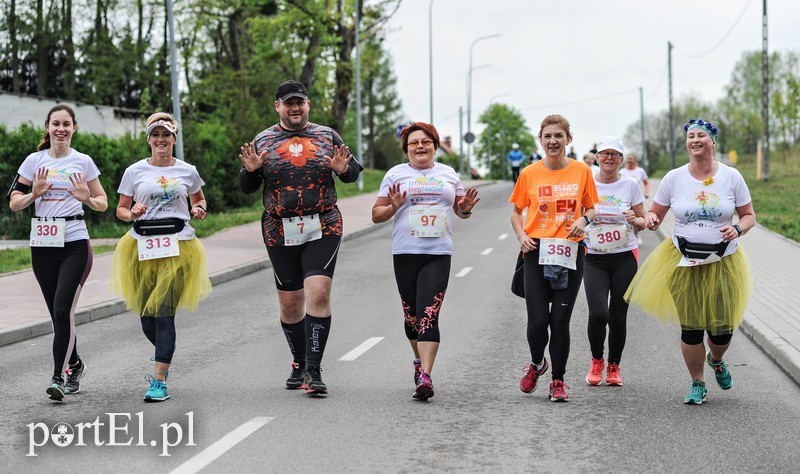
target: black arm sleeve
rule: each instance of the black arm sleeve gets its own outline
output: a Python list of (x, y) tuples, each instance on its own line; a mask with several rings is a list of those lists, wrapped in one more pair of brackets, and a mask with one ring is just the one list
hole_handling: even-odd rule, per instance
[(250, 172), (244, 167), (239, 171), (239, 185), (241, 190), (246, 194), (250, 194), (257, 191), (260, 187), (263, 181), (260, 171)]
[(19, 182), (20, 175), (16, 174), (11, 186), (10, 187), (6, 196), (7, 199), (9, 199), (13, 191), (19, 191), (25, 194), (31, 191), (32, 185), (25, 185)]

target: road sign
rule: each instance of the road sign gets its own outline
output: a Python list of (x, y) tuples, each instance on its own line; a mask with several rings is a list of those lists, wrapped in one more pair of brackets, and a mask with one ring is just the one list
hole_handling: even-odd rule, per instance
[(474, 133), (470, 132), (467, 132), (464, 136), (464, 141), (468, 144), (470, 144), (474, 142), (476, 137)]

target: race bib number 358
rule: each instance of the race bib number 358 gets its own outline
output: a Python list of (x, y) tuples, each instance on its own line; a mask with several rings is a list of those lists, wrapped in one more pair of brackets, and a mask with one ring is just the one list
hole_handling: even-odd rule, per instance
[(170, 235), (142, 236), (137, 238), (139, 261), (149, 260), (177, 256), (180, 254), (178, 237), (178, 234), (168, 234)]
[(576, 269), (576, 265), (578, 249), (578, 243), (565, 239), (541, 239), (539, 247), (539, 265), (553, 265), (562, 266), (574, 270)]

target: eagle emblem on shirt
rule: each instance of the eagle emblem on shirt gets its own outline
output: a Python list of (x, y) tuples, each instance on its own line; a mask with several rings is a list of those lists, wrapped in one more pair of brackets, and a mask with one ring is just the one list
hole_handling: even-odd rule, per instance
[(303, 147), (302, 143), (293, 143), (289, 145), (289, 151), (292, 157), (298, 157), (302, 154), (303, 148)]
[(277, 148), (276, 153), (284, 159), (288, 159), (294, 166), (300, 167), (305, 166), (308, 158), (312, 158), (317, 148), (309, 138), (305, 137), (292, 137)]

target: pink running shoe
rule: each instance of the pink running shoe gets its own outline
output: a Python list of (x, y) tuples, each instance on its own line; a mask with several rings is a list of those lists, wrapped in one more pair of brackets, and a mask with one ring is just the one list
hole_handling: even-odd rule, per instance
[(543, 358), (542, 369), (537, 370), (535, 365), (531, 363), (523, 369), (524, 374), (522, 379), (520, 381), (520, 390), (525, 393), (532, 393), (536, 389), (539, 377), (548, 371), (549, 366), (546, 358)]
[(566, 390), (570, 390), (570, 387), (564, 384), (563, 380), (553, 380), (550, 385), (549, 392), (549, 397), (550, 401), (555, 402), (569, 402), (569, 396)]
[(621, 367), (617, 364), (609, 363), (606, 369), (606, 384), (612, 386), (622, 386), (623, 384), (621, 373)]
[(431, 378), (427, 373), (421, 372), (418, 384), (414, 393), (412, 396), (413, 398), (421, 401), (425, 401), (434, 396), (434, 391)]
[(602, 381), (602, 375), (605, 363), (604, 359), (597, 359), (591, 358), (591, 365), (585, 379), (587, 384), (595, 386), (599, 385)]

